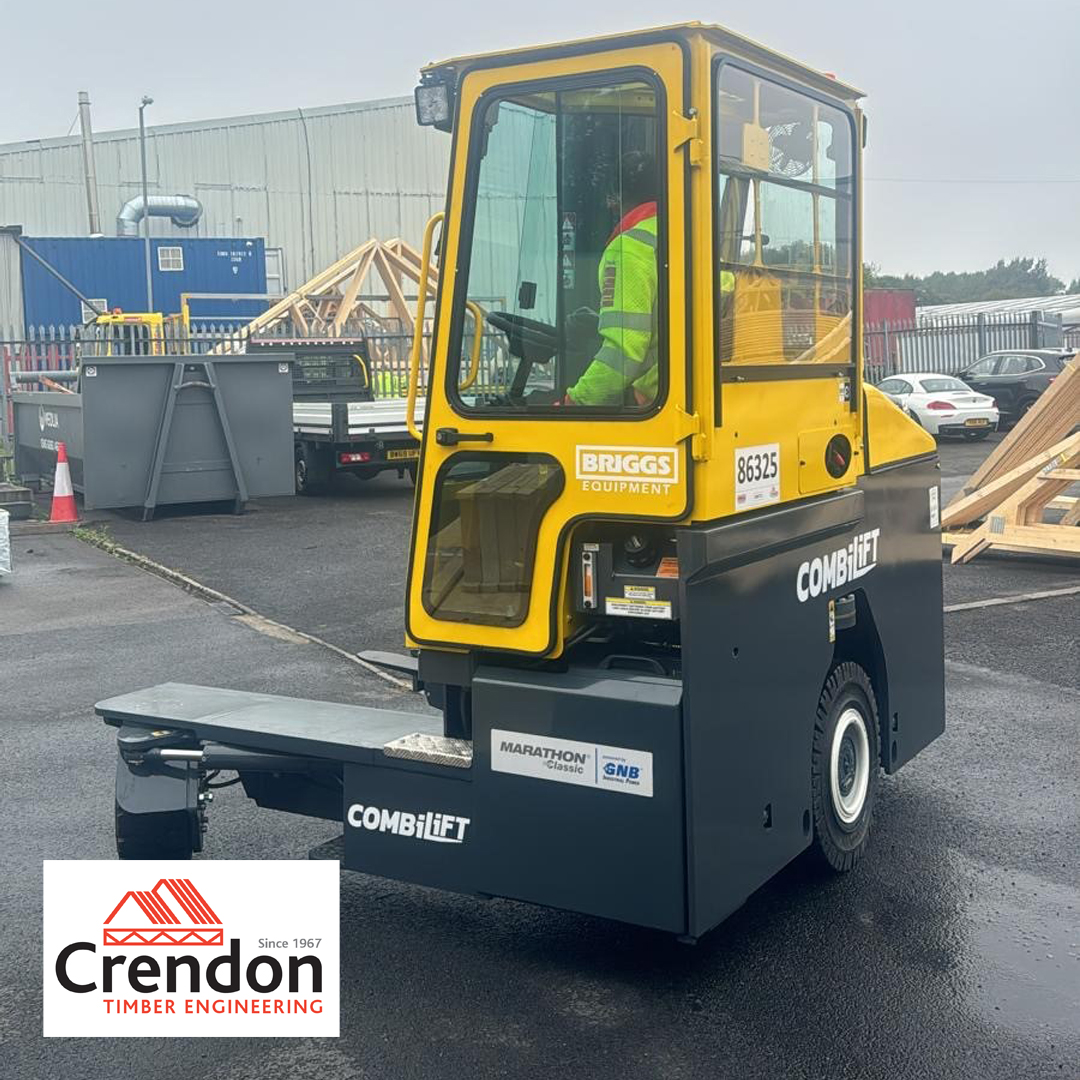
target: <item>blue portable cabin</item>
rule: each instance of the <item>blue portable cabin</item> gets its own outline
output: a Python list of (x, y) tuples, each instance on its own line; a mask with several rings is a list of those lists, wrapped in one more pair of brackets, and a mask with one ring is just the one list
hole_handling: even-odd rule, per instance
[[(180, 312), (181, 293), (260, 294), (266, 291), (265, 243), (262, 238), (151, 238), (153, 310), (169, 315)], [(24, 242), (68, 280), (88, 299), (101, 302), (105, 310), (147, 311), (144, 251), (144, 240), (140, 237), (23, 238)], [(38, 262), (23, 251), (21, 261), (24, 318), (26, 327), (81, 325), (90, 316), (76, 296)], [(191, 301), (190, 308), (193, 326), (246, 322), (267, 309), (267, 300), (234, 301), (211, 299)]]

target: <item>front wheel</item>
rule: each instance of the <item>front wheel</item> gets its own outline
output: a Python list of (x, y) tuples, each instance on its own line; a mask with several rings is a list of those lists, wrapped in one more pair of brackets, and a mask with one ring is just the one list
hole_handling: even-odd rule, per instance
[(869, 841), (879, 773), (880, 751), (879, 721), (872, 684), (864, 669), (850, 661), (834, 666), (827, 679), (818, 702), (812, 751), (812, 791), (814, 838), (813, 847), (820, 861), (836, 872), (850, 871), (863, 855)]
[(115, 831), (117, 855), (120, 860), (143, 860), (158, 859), (189, 860), (199, 847), (199, 821), (196, 812), (185, 809), (141, 814), (126, 812), (117, 801), (115, 807)]

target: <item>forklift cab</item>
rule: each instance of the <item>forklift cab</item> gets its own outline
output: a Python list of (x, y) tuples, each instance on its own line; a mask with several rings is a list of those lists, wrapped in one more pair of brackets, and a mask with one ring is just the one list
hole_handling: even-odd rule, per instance
[[(117, 825), (122, 852), (153, 851), (169, 806), (182, 829), (200, 837), (204, 776), (233, 767), (259, 805), (341, 821), (345, 867), (480, 895), (510, 897), (658, 928), (694, 940), (808, 847), (833, 870), (850, 870), (868, 844), (880, 771), (894, 772), (944, 730), (942, 599), (938, 466), (933, 439), (861, 379), (860, 168), (863, 125), (855, 89), (719, 27), (692, 24), (433, 64), (416, 90), (417, 119), (453, 138), (446, 210), (426, 228), (406, 417), (412, 422), (423, 360), (427, 389), (406, 596), (407, 658), (368, 657), (410, 673), (438, 718), (171, 685), (97, 706), (121, 730)], [(170, 805), (161, 794), (160, 757), (188, 761), (187, 789), (174, 777)], [(430, 350), (423, 343), (428, 290), (437, 291)], [(437, 285), (428, 260), (441, 218)]]
[[(646, 547), (659, 567), (680, 525), (741, 515), (853, 487), (867, 468), (861, 369), (858, 170), (862, 127), (858, 91), (716, 28), (691, 26), (503, 56), (450, 61), (427, 69), (417, 90), (417, 117), (452, 133), (454, 142), (407, 607), (408, 637), (421, 648), (498, 651), (554, 659), (591, 627), (606, 598), (580, 596), (573, 553), (604, 522), (624, 523), (625, 542)], [(933, 444), (911, 424), (892, 418), (890, 432), (900, 454), (930, 452)], [(627, 162), (646, 163), (647, 182), (628, 174)], [(484, 337), (475, 368), (477, 326)]]

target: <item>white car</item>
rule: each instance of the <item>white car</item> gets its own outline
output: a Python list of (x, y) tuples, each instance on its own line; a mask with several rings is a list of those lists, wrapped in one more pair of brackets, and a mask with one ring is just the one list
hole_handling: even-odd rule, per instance
[(953, 376), (929, 373), (913, 373), (888, 377), (876, 387), (907, 413), (932, 435), (939, 436), (956, 436), (972, 439), (982, 439), (998, 427), (999, 413), (994, 398), (974, 391), (961, 380)]

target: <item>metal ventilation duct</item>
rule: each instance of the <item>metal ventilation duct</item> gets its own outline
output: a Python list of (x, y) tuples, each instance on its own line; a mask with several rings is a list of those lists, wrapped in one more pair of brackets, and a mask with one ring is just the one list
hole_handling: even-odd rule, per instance
[(121, 208), (117, 216), (117, 236), (139, 236), (139, 225), (145, 215), (169, 217), (176, 226), (186, 228), (194, 226), (201, 218), (203, 207), (199, 200), (191, 196), (179, 195), (160, 196), (152, 195), (147, 198), (148, 207), (144, 208), (143, 195), (137, 195), (126, 202)]

